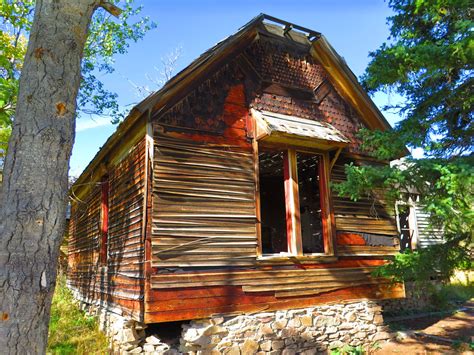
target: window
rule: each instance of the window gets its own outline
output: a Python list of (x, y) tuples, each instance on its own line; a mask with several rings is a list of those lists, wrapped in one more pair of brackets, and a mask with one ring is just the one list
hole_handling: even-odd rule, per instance
[(101, 213), (100, 234), (101, 238), (100, 243), (100, 254), (99, 256), (100, 260), (100, 264), (105, 265), (107, 264), (108, 235), (109, 217), (109, 183), (108, 176), (104, 176), (101, 182)]
[(326, 171), (325, 167), (328, 157), (326, 152), (318, 154), (295, 149), (277, 150), (259, 146), (259, 179), (260, 201), (260, 226), (259, 230), (261, 245), (261, 253), (265, 255), (273, 254), (297, 256), (310, 255), (333, 255)]

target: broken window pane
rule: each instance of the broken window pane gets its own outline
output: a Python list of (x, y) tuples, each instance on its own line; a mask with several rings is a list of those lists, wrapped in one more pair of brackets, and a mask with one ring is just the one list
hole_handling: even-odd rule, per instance
[(274, 254), (288, 251), (287, 243), (285, 198), (283, 164), (283, 152), (279, 151), (264, 151), (259, 154), (259, 171), (260, 193), (261, 215), (261, 230), (262, 250), (263, 254)]
[(303, 254), (320, 253), (324, 253), (324, 247), (322, 229), (322, 220), (320, 200), (319, 177), (319, 168), (320, 160), (319, 156), (311, 155), (297, 152), (297, 164), (300, 211), (300, 220), (302, 240), (303, 250)]

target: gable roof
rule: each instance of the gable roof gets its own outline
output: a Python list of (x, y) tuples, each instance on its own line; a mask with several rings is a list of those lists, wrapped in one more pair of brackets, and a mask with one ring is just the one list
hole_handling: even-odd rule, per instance
[(193, 84), (197, 82), (233, 54), (237, 53), (255, 40), (261, 32), (269, 33), (282, 39), (292, 41), (308, 47), (308, 51), (317, 61), (321, 63), (328, 73), (332, 83), (337, 89), (340, 95), (350, 102), (360, 115), (365, 124), (371, 129), (388, 130), (392, 128), (380, 111), (361, 86), (356, 77), (347, 65), (321, 33), (281, 20), (265, 14), (260, 14), (238, 30), (237, 32), (221, 41), (202, 54), (189, 65), (174, 76), (158, 91), (150, 95), (131, 109), (130, 113), (106, 142), (86, 168), (77, 182), (81, 182), (83, 174), (96, 166), (107, 154), (126, 134), (138, 119), (145, 113), (157, 115), (165, 111), (178, 101)]

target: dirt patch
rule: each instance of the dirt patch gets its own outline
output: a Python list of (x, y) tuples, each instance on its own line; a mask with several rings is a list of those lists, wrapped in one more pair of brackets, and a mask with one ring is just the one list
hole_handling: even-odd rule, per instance
[(388, 342), (382, 345), (382, 348), (377, 350), (375, 354), (470, 354), (474, 354), (474, 349), (469, 348), (474, 342), (474, 299), (464, 305), (462, 311), (457, 312), (443, 317), (439, 315), (413, 319), (408, 319), (395, 322), (390, 325), (402, 330), (399, 339)]

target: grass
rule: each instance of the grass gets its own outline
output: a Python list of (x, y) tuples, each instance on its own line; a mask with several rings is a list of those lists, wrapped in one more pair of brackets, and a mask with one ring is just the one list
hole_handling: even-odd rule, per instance
[(87, 315), (80, 310), (70, 291), (66, 286), (64, 277), (58, 277), (55, 293), (52, 302), (47, 354), (56, 354), (60, 355), (67, 354), (109, 354), (107, 337), (98, 329), (98, 322), (96, 318)]
[(462, 304), (467, 301), (474, 298), (474, 283), (465, 284), (456, 282), (451, 283), (442, 286), (440, 290), (433, 295), (433, 301), (439, 308), (444, 309), (448, 309), (452, 308), (457, 305)]

